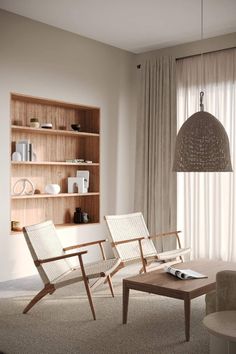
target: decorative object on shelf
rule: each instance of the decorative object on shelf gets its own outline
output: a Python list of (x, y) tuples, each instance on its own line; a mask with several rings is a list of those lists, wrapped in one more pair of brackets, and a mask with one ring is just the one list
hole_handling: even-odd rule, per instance
[(17, 162), (22, 161), (22, 157), (20, 152), (16, 151), (12, 153), (12, 161), (19, 161)]
[(71, 128), (75, 131), (80, 131), (80, 124), (71, 124)]
[(84, 187), (85, 193), (87, 193), (89, 188), (89, 171), (87, 170), (78, 170), (76, 174), (77, 177), (84, 178)]
[(74, 217), (73, 219), (75, 224), (78, 224), (83, 223), (83, 214), (80, 207), (75, 209), (77, 210), (74, 212)]
[(21, 161), (35, 161), (34, 158), (35, 153), (33, 151), (32, 145), (29, 140), (18, 140), (20, 141), (16, 142), (16, 152), (21, 154)]
[(88, 223), (89, 221), (89, 217), (87, 212), (84, 212), (82, 213), (83, 223)]
[[(15, 144), (20, 142), (24, 143), (25, 156), (24, 161), (11, 161), (11, 215), (10, 220), (19, 220), (22, 226), (40, 223), (45, 217), (45, 209), (47, 218), (55, 221), (57, 225), (62, 225), (67, 228), (75, 226), (89, 225), (100, 221), (100, 151), (101, 138), (100, 133), (100, 108), (75, 103), (58, 101), (47, 98), (27, 96), (16, 93), (11, 93), (9, 111), (11, 115), (11, 149), (10, 154), (16, 151)], [(67, 193), (68, 177), (77, 178), (76, 174), (77, 170), (89, 170), (89, 191), (93, 193), (86, 193), (86, 181), (82, 179), (76, 180), (76, 184), (72, 183), (72, 193)], [(81, 207), (82, 212), (87, 212), (89, 216), (88, 224), (83, 223), (79, 225), (73, 223), (73, 217), (76, 207)], [(22, 181), (17, 184), (13, 192), (13, 183), (22, 178), (28, 178), (33, 182), (35, 189), (33, 195), (26, 195), (30, 190), (28, 182), (26, 191)], [(48, 194), (45, 190), (46, 184), (57, 184), (62, 188), (58, 194)], [(27, 146), (32, 142), (32, 160), (26, 157)], [(29, 125), (34, 118), (38, 119), (41, 128), (34, 128)], [(72, 130), (71, 124), (81, 124), (80, 131)], [(84, 159), (96, 162), (90, 165), (86, 164)]]
[(54, 195), (59, 194), (60, 190), (60, 186), (57, 184), (47, 184), (45, 187), (45, 192), (48, 194), (52, 194)]
[(90, 160), (86, 160), (85, 163), (90, 164), (94, 163)]
[[(200, 111), (196, 112), (185, 121), (178, 133), (176, 141), (173, 171), (178, 172), (232, 172), (232, 168), (230, 155), (229, 142), (227, 134), (224, 127), (216, 117), (204, 110), (203, 100), (204, 92), (200, 91)], [(203, 0), (201, 0), (201, 40), (203, 40)], [(201, 86), (203, 83), (203, 53), (201, 53)]]
[(40, 124), (38, 118), (31, 118), (30, 121), (30, 127), (35, 128), (39, 128), (40, 126)]
[(52, 123), (42, 123), (41, 126), (41, 128), (50, 129), (52, 129)]
[(64, 161), (67, 163), (83, 163), (86, 161), (83, 159), (68, 159)]
[(82, 194), (87, 193), (86, 184), (85, 178), (81, 177), (68, 177), (68, 193), (80, 193)]
[[(20, 178), (22, 179), (18, 179), (14, 184), (13, 189), (13, 195), (19, 196), (22, 195), (33, 195), (35, 191), (35, 188), (31, 180), (27, 178)], [(20, 189), (17, 193), (17, 188), (20, 184)]]
[(20, 222), (18, 221), (11, 221), (11, 230), (14, 231), (22, 231), (22, 228), (20, 226)]

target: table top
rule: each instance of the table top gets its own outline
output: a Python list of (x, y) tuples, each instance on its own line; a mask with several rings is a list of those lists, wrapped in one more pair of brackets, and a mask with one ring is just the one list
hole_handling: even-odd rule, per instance
[(204, 318), (203, 321), (204, 326), (208, 329), (211, 334), (222, 337), (227, 340), (230, 341), (236, 342), (236, 311), (221, 311), (219, 312), (211, 313)]
[(187, 296), (190, 298), (194, 298), (207, 293), (210, 291), (215, 289), (216, 283), (216, 273), (223, 270), (236, 270), (236, 263), (232, 262), (217, 261), (213, 260), (200, 259), (188, 262), (179, 263), (171, 266), (181, 269), (191, 269), (207, 276), (208, 278), (184, 280), (178, 278), (166, 272), (162, 269), (143, 274), (138, 275), (124, 279), (124, 286), (138, 290), (182, 299)]

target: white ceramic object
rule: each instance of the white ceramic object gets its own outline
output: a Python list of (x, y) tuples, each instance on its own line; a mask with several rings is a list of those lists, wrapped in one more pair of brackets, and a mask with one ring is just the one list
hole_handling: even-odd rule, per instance
[(41, 125), (41, 129), (42, 128), (52, 129), (52, 123), (42, 123)]
[(22, 161), (22, 157), (20, 152), (15, 151), (14, 153), (13, 151), (12, 157), (12, 161)]
[(82, 194), (87, 193), (86, 183), (85, 178), (81, 177), (68, 177), (68, 193), (78, 193)]
[(59, 194), (60, 190), (60, 186), (57, 184), (47, 184), (45, 187), (45, 192), (48, 194)]
[(87, 170), (78, 170), (76, 174), (77, 177), (84, 178), (84, 184), (82, 188), (83, 188), (84, 192), (81, 193), (87, 193), (89, 188), (89, 171)]

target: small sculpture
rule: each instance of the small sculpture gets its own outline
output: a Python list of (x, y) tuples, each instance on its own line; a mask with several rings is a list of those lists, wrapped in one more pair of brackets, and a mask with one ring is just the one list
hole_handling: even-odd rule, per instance
[[(35, 191), (35, 188), (31, 180), (26, 178), (22, 178), (18, 180), (17, 180), (14, 185), (13, 188), (13, 194), (17, 196), (24, 195), (33, 195)], [(20, 191), (16, 192), (16, 187), (20, 184), (21, 184), (21, 188)]]

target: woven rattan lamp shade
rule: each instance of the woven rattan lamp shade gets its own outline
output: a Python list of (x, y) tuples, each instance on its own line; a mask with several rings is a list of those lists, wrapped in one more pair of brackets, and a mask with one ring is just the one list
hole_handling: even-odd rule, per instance
[(199, 111), (188, 118), (185, 123), (181, 127), (177, 136), (173, 168), (173, 171), (180, 172), (228, 172), (232, 171), (228, 136), (223, 126), (218, 119), (217, 119), (210, 113), (203, 111)]

